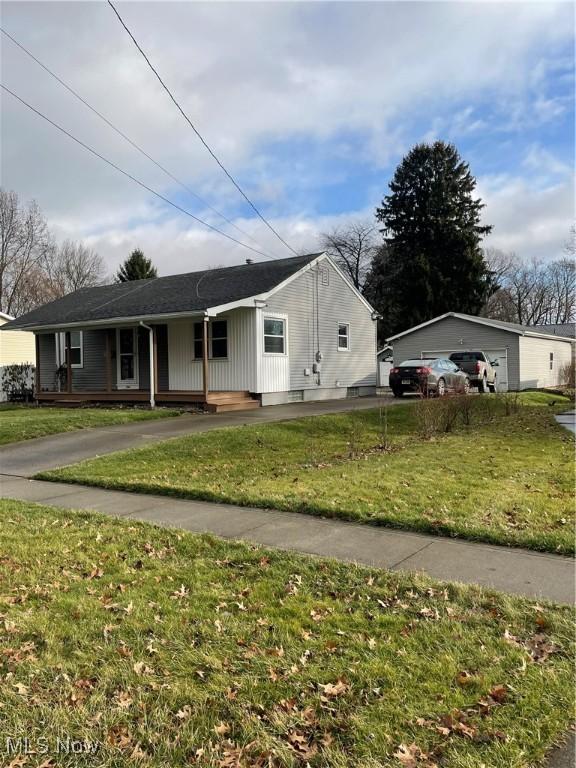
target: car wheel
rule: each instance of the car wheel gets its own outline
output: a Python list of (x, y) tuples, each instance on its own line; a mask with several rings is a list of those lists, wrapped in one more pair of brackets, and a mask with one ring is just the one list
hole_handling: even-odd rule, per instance
[(469, 394), (470, 390), (470, 381), (467, 377), (464, 381), (463, 388), (463, 392), (465, 395)]
[(438, 397), (443, 397), (446, 393), (446, 386), (444, 378), (440, 378), (437, 383), (436, 393)]
[(399, 398), (403, 396), (404, 392), (401, 390), (393, 390), (393, 396), (397, 398)]
[(495, 375), (493, 383), (488, 385), (491, 393), (496, 393), (497, 387), (497, 378)]
[(486, 379), (486, 377), (482, 378), (478, 384), (478, 392), (481, 393), (486, 393), (488, 390)]

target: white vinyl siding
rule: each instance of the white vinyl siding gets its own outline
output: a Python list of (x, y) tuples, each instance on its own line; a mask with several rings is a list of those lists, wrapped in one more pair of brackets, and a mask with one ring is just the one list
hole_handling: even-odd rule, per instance
[[(272, 313), (267, 310), (258, 309), (256, 322), (257, 352), (257, 384), (259, 393), (281, 392), (290, 390), (290, 360), (287, 352), (290, 343), (291, 325), (289, 329), (287, 316), (279, 313)], [(279, 329), (279, 323), (282, 323), (283, 337), (275, 336), (275, 345), (277, 345), (277, 339), (282, 337), (285, 353), (271, 352), (266, 352), (266, 339), (273, 338), (271, 334), (267, 334), (265, 330)]]
[(568, 341), (552, 340), (526, 336), (520, 339), (520, 357), (521, 389), (534, 388), (554, 387), (566, 383), (562, 380), (562, 373), (564, 366), (570, 362), (572, 354), (572, 344)]
[[(220, 390), (256, 392), (256, 310), (240, 308), (226, 313), (226, 318), (212, 318), (214, 323), (225, 319), (227, 323), (226, 330), (227, 358), (209, 358), (209, 389), (213, 391)], [(202, 387), (202, 359), (194, 356), (194, 323), (199, 321), (190, 318), (167, 323), (168, 345), (168, 377), (170, 390), (185, 391), (200, 391)]]
[[(289, 376), (282, 370), (274, 389), (259, 391), (315, 390), (321, 396), (320, 390), (332, 391), (340, 390), (345, 394), (347, 387), (376, 387), (376, 323), (372, 318), (372, 312), (328, 261), (321, 261), (319, 270), (314, 267), (306, 271), (267, 299), (266, 317), (274, 312), (289, 317), (288, 342)], [(354, 340), (347, 355), (339, 353), (337, 344), (338, 326), (343, 323), (343, 316), (349, 327), (350, 339)], [(313, 372), (317, 350), (322, 353), (320, 368), (320, 387)], [(326, 271), (325, 278), (321, 271)]]

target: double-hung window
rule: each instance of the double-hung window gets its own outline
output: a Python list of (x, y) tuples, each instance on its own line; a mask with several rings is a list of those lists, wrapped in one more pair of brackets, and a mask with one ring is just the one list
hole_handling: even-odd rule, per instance
[(338, 323), (338, 351), (348, 351), (350, 348), (350, 327), (348, 323)]
[(286, 321), (281, 318), (264, 317), (264, 353), (269, 354), (286, 354)]
[(551, 352), (549, 354), (549, 369), (552, 370), (553, 370), (554, 364), (554, 354), (555, 353)]
[[(219, 320), (210, 322), (208, 331), (209, 345), (210, 359), (224, 359), (228, 357), (228, 347), (227, 324), (227, 320)], [(198, 322), (194, 324), (194, 359), (203, 359), (203, 322)]]

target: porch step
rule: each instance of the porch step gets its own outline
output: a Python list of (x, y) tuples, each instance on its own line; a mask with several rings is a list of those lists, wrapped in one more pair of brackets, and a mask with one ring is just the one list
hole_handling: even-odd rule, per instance
[(250, 398), (239, 399), (239, 397), (236, 401), (220, 402), (214, 402), (211, 398), (205, 406), (205, 410), (211, 413), (217, 413), (235, 411), (252, 410), (260, 407), (260, 401)]

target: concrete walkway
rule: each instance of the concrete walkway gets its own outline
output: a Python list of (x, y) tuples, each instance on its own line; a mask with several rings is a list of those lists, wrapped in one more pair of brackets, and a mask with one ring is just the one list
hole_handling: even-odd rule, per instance
[(576, 410), (571, 410), (555, 416), (556, 421), (563, 426), (568, 430), (575, 434), (576, 434)]
[(242, 539), (272, 547), (335, 558), (393, 570), (410, 571), (423, 571), (438, 579), (473, 583), (524, 596), (569, 603), (574, 601), (574, 562), (571, 558), (419, 534), (310, 516), (301, 514), (178, 499), (162, 496), (121, 492), (68, 484), (29, 480), (24, 478), (4, 475), (0, 480), (0, 497), (28, 500), (69, 508), (94, 510), (118, 517), (133, 518), (168, 527), (177, 527), (196, 532), (210, 532), (228, 539)]
[(0, 447), (0, 474), (31, 477), (40, 472), (71, 464), (97, 456), (140, 446), (171, 438), (228, 427), (290, 420), (304, 417), (379, 407), (383, 405), (396, 405), (399, 401), (388, 395), (384, 396), (297, 403), (259, 408), (254, 410), (214, 414), (184, 414), (177, 417), (98, 428), (83, 429), (24, 441)]

